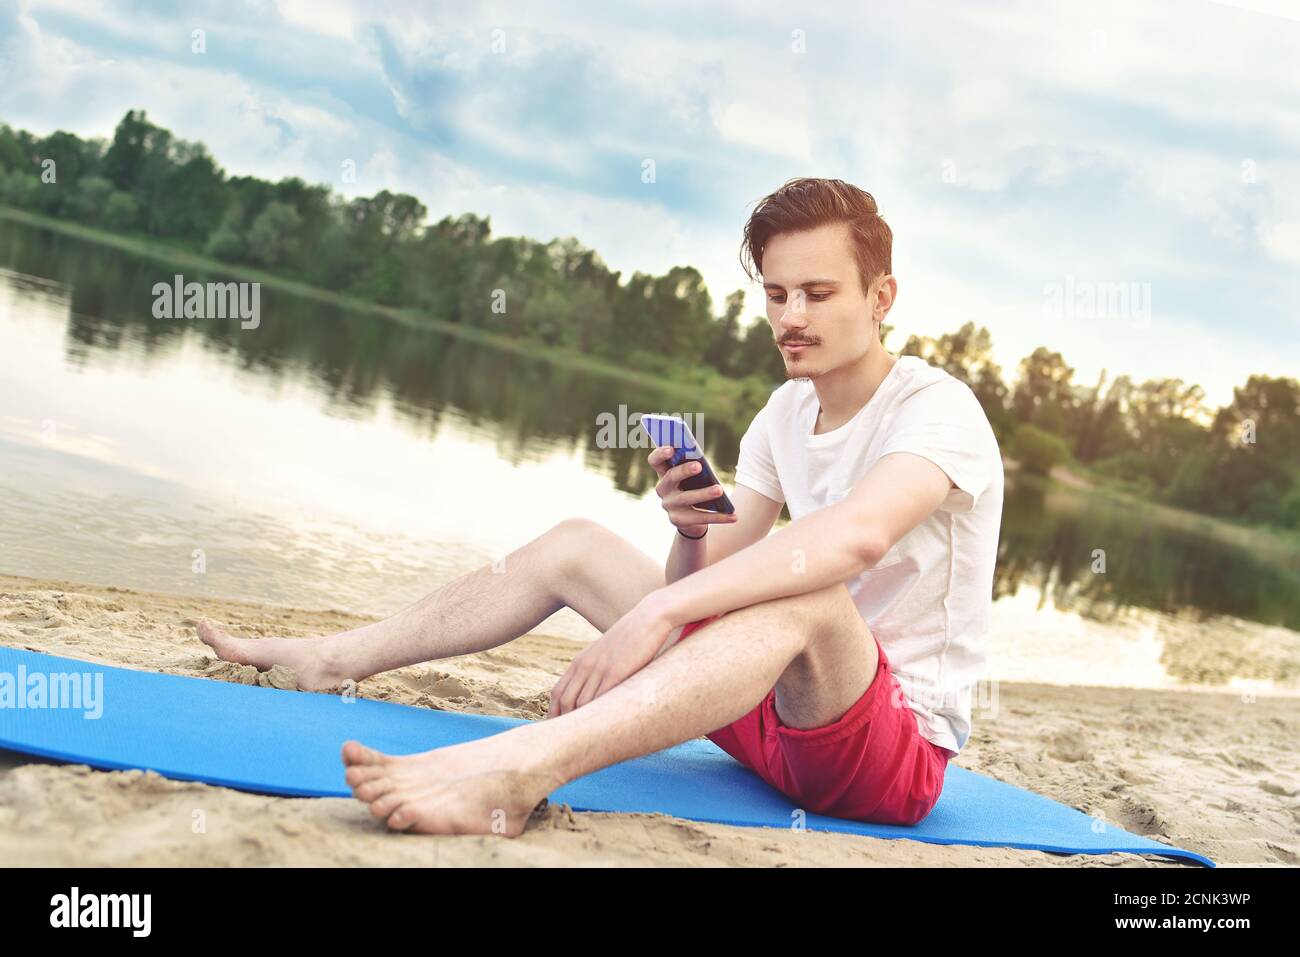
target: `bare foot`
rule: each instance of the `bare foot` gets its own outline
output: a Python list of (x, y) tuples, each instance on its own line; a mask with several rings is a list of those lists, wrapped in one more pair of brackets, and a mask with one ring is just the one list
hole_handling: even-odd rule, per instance
[(265, 671), (278, 663), (292, 669), (296, 673), (299, 689), (320, 691), (338, 688), (349, 676), (338, 673), (326, 638), (310, 638), (304, 639), (273, 637), (254, 639), (236, 637), (216, 627), (206, 620), (201, 620), (196, 626), (199, 638), (208, 645), (224, 660), (255, 666)]
[(386, 755), (350, 740), (343, 748), (347, 782), (356, 798), (369, 804), (373, 816), (385, 819), (389, 829), (434, 834), (498, 834), (513, 838), (521, 834), (535, 807), (564, 782), (559, 775), (536, 766), (535, 751), (517, 748), (504, 732), (490, 737), (407, 756)]

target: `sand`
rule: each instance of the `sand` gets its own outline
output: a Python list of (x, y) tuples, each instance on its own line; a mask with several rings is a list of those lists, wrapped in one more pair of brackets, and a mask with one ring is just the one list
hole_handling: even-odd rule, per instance
[[(699, 823), (656, 814), (577, 813), (554, 803), (537, 813), (522, 837), (437, 837), (388, 833), (360, 802), (349, 799), (287, 799), (165, 779), (151, 772), (110, 772), (37, 761), (0, 751), (0, 860), (13, 865), (309, 865), (1032, 866), (1186, 867), (1151, 855), (1065, 855)], [(1300, 698), (1003, 683), (995, 715), (977, 716), (972, 739), (953, 763), (1035, 791), (1136, 833), (1204, 854), (1221, 865), (1284, 866), (1300, 863)], [(364, 620), (338, 611), (312, 611), (0, 575), (0, 644), (98, 662), (222, 680), (294, 685), (292, 673), (265, 674), (219, 661), (195, 635), (195, 618), (207, 617), (243, 634), (308, 636), (353, 627)], [(544, 715), (550, 689), (580, 645), (569, 639), (531, 634), (489, 652), (400, 669), (361, 682), (359, 695), (417, 706), (533, 718)]]

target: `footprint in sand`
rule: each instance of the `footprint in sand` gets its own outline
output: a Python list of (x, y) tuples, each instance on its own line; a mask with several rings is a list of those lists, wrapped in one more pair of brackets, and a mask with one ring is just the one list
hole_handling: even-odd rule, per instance
[(1259, 788), (1267, 793), (1277, 796), (1284, 797), (1292, 797), (1300, 792), (1294, 789), (1289, 789), (1270, 781), (1261, 780), (1256, 783)]

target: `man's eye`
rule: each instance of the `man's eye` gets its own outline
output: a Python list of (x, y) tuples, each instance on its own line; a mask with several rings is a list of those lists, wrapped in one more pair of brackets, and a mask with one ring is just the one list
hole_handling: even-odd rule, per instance
[[(819, 302), (827, 299), (833, 294), (829, 293), (806, 293), (805, 298), (810, 300)], [(779, 294), (772, 294), (768, 296), (769, 301), (775, 303), (784, 303), (786, 296)]]

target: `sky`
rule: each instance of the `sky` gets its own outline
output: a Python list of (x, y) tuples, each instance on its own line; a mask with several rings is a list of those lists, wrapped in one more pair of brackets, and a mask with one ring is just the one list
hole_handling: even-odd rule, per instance
[(229, 174), (326, 182), (348, 197), (395, 189), (418, 196), (435, 220), (467, 211), (490, 217), (494, 235), (575, 236), (625, 276), (692, 264), (703, 273), (720, 314), (726, 294), (746, 288), (746, 319), (763, 314), (763, 296), (738, 265), (741, 231), (752, 205), (792, 176), (836, 176), (872, 192), (894, 233), (893, 272), (900, 285), (888, 345), (897, 352), (908, 334), (940, 335), (971, 321), (988, 327), (1009, 381), (1019, 360), (1041, 344), (1062, 353), (1087, 385), (1103, 372), (1201, 383), (1211, 404), (1225, 403), (1251, 373), (1300, 376), (1300, 0), (1077, 2), (856, 2), (450, 3), (236, 0), (186, 3), (0, 1), (0, 121), (41, 134), (58, 129), (107, 138), (126, 109), (139, 108), (184, 139), (203, 141)]

